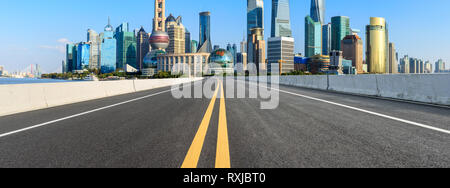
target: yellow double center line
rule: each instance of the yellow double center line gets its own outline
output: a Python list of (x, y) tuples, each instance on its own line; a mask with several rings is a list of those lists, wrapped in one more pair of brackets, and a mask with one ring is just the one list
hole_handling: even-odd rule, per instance
[(216, 162), (216, 168), (230, 168), (231, 166), (230, 158), (228, 137), (227, 122), (226, 113), (225, 98), (223, 86), (223, 82), (219, 80), (216, 85), (216, 89), (209, 105), (202, 121), (192, 143), (183, 163), (181, 168), (197, 168), (198, 162), (200, 157), (211, 118), (213, 112), (219, 89), (219, 87), (221, 91), (220, 100), (219, 118), (218, 135), (217, 141)]

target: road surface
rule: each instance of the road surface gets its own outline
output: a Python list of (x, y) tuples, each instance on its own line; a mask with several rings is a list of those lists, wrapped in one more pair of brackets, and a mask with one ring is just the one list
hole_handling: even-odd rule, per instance
[[(329, 167), (450, 167), (450, 108), (335, 93), (283, 86), (279, 87), (279, 106), (275, 110), (260, 110), (261, 98), (221, 98), (227, 87), (240, 85), (249, 90), (249, 83), (227, 80), (214, 80), (217, 87), (212, 87), (214, 98), (186, 99), (177, 99), (173, 97), (170, 87), (112, 97), (1, 117), (0, 118), (0, 167), (116, 167), (211, 168), (294, 168)], [(203, 87), (205, 80), (191, 84), (196, 88)]]

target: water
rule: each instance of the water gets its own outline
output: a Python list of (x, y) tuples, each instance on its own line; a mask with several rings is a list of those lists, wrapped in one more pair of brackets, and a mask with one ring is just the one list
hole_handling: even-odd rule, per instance
[(25, 78), (0, 78), (0, 85), (18, 84), (27, 84), (44, 83), (53, 83), (68, 82), (72, 82), (74, 81), (63, 80), (47, 79), (43, 79)]

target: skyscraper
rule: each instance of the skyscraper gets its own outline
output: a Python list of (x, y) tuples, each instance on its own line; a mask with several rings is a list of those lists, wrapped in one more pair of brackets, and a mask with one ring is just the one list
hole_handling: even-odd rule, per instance
[(252, 32), (251, 39), (251, 43), (247, 46), (251, 47), (249, 46), (253, 47), (250, 49), (249, 47), (249, 53), (247, 54), (251, 54), (251, 56), (247, 58), (249, 59), (248, 63), (252, 63), (256, 64), (256, 67), (259, 74), (260, 69), (261, 70), (265, 70), (267, 69), (266, 64), (266, 57), (265, 52), (266, 50), (265, 43), (263, 35), (264, 30), (261, 28), (254, 28), (250, 31)]
[(406, 54), (404, 57), (400, 59), (400, 72), (405, 74), (409, 74), (410, 72), (410, 62), (409, 64), (410, 60), (409, 58)]
[(331, 51), (331, 38), (332, 40), (331, 31), (331, 23), (326, 24), (322, 25), (322, 54), (326, 55), (330, 53)]
[(74, 45), (72, 44), (66, 44), (66, 62), (65, 60), (67, 67), (66, 65), (67, 69), (66, 67), (66, 72), (70, 72), (74, 70), (73, 66), (74, 62), (73, 63), (74, 59), (74, 53), (73, 55), (74, 49), (73, 51)]
[(166, 27), (165, 24), (166, 20), (165, 13), (165, 0), (155, 0), (154, 18), (153, 21), (153, 31), (165, 31)]
[(309, 16), (308, 15), (305, 19), (305, 55), (306, 57), (310, 57), (316, 55), (321, 55), (322, 51), (322, 26), (320, 22), (316, 22)]
[[(393, 74), (397, 74), (398, 72), (398, 64), (396, 59), (396, 55), (395, 44), (393, 43), (389, 43), (389, 73)], [(421, 73), (423, 73), (423, 68), (424, 66), (422, 62), (422, 68)]]
[(89, 69), (100, 69), (100, 52), (101, 44), (100, 37), (98, 33), (91, 29), (88, 29), (87, 37), (87, 41), (90, 45), (90, 56)]
[(211, 53), (212, 51), (211, 37), (210, 33), (210, 29), (211, 25), (210, 18), (211, 13), (209, 12), (202, 12), (198, 15), (200, 15), (200, 20), (199, 39), (198, 52), (201, 53)]
[(128, 28), (128, 23), (123, 23), (118, 27), (116, 28), (115, 37), (117, 41), (117, 69), (123, 69), (125, 72), (128, 64), (136, 69), (140, 68), (137, 66), (136, 55), (136, 51), (137, 47), (136, 42), (136, 38), (134, 34), (134, 32), (129, 32)]
[(192, 50), (191, 39), (191, 35), (189, 31), (188, 32), (187, 28), (185, 28), (185, 53), (193, 53)]
[(101, 36), (101, 43), (102, 41), (101, 50), (101, 72), (104, 73), (110, 73), (115, 71), (116, 69), (117, 48), (117, 42), (115, 38), (114, 37), (114, 29), (110, 22), (108, 18), (108, 25), (104, 28), (104, 32)]
[(441, 59), (439, 59), (435, 64), (435, 73), (440, 73), (445, 71), (445, 64), (443, 60)]
[(388, 55), (389, 57), (388, 48), (389, 50), (388, 41), (388, 31), (386, 22), (384, 18), (376, 17), (370, 17), (370, 25), (366, 25), (366, 63), (368, 64), (369, 72), (373, 74), (387, 73), (387, 64), (389, 61)]
[(325, 14), (325, 0), (311, 0), (311, 6), (310, 13), (311, 17), (315, 22), (319, 22), (322, 24), (324, 24)]
[(272, 0), (272, 12), (271, 37), (292, 37), (292, 33), (290, 21), (290, 11), (289, 0)]
[(90, 69), (89, 68), (90, 56), (90, 43), (86, 42), (81, 42), (83, 43), (79, 43), (77, 47), (77, 62), (75, 71), (76, 70), (80, 70), (78, 71)]
[(351, 32), (349, 17), (343, 16), (336, 16), (331, 18), (331, 50), (341, 51), (341, 41), (345, 36), (350, 35), (352, 34), (352, 30)]
[(361, 38), (357, 35), (347, 35), (341, 42), (341, 43), (343, 54), (342, 54), (344, 59), (351, 60), (352, 62), (352, 66), (355, 67), (357, 73), (360, 74), (364, 73), (363, 68), (363, 42)]
[(136, 42), (137, 44), (137, 55), (136, 59), (137, 63), (137, 67), (136, 68), (140, 70), (143, 68), (143, 61), (148, 52), (150, 51), (149, 46), (149, 36), (147, 32), (145, 31), (143, 27), (141, 27), (137, 34)]
[(167, 16), (166, 23), (166, 30), (169, 36), (169, 45), (166, 51), (167, 51), (168, 54), (182, 54), (186, 53), (185, 46), (186, 45), (185, 38), (186, 37), (185, 32), (186, 30), (184, 26), (181, 22), (182, 22), (182, 19), (180, 15), (178, 18), (173, 17), (171, 13), (168, 18)]
[(247, 34), (249, 37), (252, 33), (251, 34), (251, 29), (256, 28), (260, 28), (264, 29), (264, 4), (263, 0), (247, 0)]

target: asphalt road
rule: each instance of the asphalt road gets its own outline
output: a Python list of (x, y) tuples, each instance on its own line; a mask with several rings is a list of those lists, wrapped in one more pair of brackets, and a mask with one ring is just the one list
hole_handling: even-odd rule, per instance
[[(153, 167), (174, 168), (187, 167), (210, 168), (217, 167), (250, 168), (361, 167), (450, 167), (450, 109), (442, 107), (334, 93), (308, 89), (280, 86), (279, 107), (272, 110), (260, 110), (260, 103), (266, 99), (256, 98), (222, 98), (222, 88), (242, 86), (249, 90), (249, 85), (241, 81), (213, 80), (217, 85), (211, 89), (216, 94), (214, 98), (185, 99), (175, 99), (168, 88), (164, 88), (73, 104), (52, 108), (0, 117), (0, 167)], [(203, 81), (192, 84), (196, 88), (203, 87)]]

